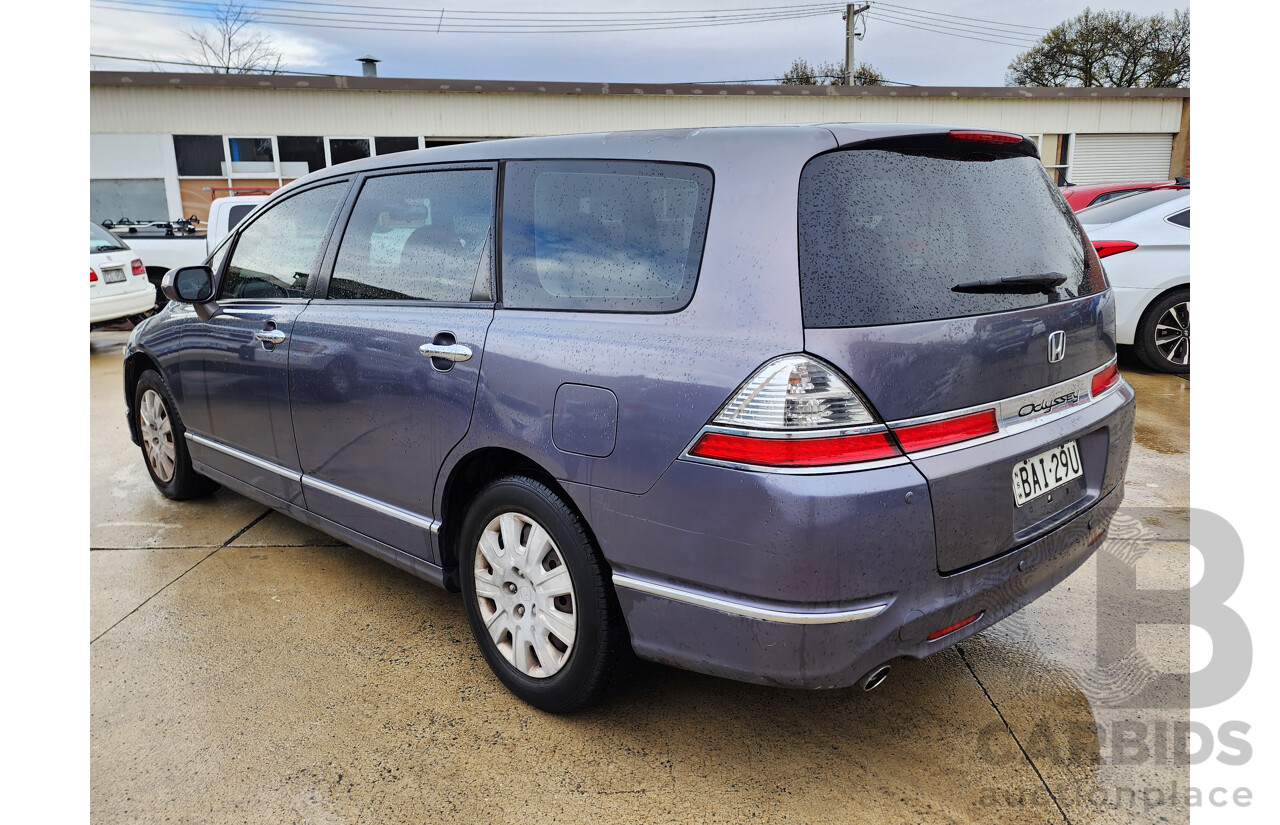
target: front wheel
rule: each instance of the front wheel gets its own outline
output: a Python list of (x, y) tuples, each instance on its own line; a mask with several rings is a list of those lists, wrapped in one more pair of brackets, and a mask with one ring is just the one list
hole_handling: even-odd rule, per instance
[(1157, 301), (1145, 312), (1135, 340), (1135, 352), (1145, 364), (1153, 369), (1176, 374), (1190, 373), (1190, 289), (1179, 289), (1169, 293)]
[(184, 500), (208, 494), (218, 487), (217, 483), (194, 472), (185, 440), (185, 429), (168, 388), (160, 374), (154, 370), (146, 370), (139, 378), (134, 397), (134, 412), (145, 464), (155, 486), (166, 497), (175, 500)]
[(532, 706), (559, 714), (580, 709), (598, 697), (626, 653), (625, 633), (605, 567), (580, 517), (553, 491), (543, 483), (520, 475), (497, 480), (481, 490), (470, 506), (459, 535), (459, 563), (463, 596), (474, 636), (491, 669), (511, 692)]

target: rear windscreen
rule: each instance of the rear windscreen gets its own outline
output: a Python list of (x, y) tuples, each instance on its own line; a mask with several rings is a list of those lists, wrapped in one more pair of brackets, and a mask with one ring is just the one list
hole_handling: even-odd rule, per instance
[[(799, 259), (804, 322), (807, 327), (849, 327), (915, 322), (1015, 310), (1087, 295), (1107, 288), (1099, 270), (1088, 266), (1083, 238), (1070, 210), (1036, 158), (1026, 155), (1003, 156), (916, 146), (906, 149), (849, 149), (812, 158), (801, 174), (799, 190)], [(956, 286), (1011, 277), (1041, 277), (1066, 280), (1045, 292), (956, 290)]]

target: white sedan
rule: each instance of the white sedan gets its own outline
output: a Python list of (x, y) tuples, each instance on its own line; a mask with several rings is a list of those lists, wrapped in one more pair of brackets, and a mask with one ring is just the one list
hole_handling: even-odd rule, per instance
[(1151, 368), (1173, 373), (1188, 373), (1190, 368), (1190, 189), (1163, 189), (1129, 195), (1078, 212), (1078, 218), (1103, 263), (1115, 295), (1117, 315), (1117, 344), (1132, 345), (1139, 358)]
[(145, 267), (125, 243), (99, 225), (91, 222), (90, 241), (90, 325), (143, 314), (152, 309), (156, 302), (156, 287), (148, 280)]

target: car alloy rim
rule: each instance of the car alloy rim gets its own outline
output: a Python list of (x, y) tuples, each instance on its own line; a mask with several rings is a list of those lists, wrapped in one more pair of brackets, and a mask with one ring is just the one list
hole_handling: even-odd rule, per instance
[(1162, 356), (1171, 363), (1181, 365), (1189, 365), (1189, 330), (1189, 301), (1176, 304), (1164, 312), (1155, 327), (1155, 346)]
[(142, 440), (146, 457), (153, 473), (163, 482), (168, 482), (173, 478), (176, 465), (176, 456), (171, 423), (164, 401), (155, 390), (148, 389), (143, 394), (139, 408)]
[(572, 652), (577, 629), (576, 599), (572, 577), (555, 543), (544, 528), (528, 516), (514, 512), (505, 512), (491, 520), (481, 534), (474, 560), (475, 595), (482, 620), (490, 637), (503, 657), (521, 673), (532, 678), (547, 678), (561, 670)]

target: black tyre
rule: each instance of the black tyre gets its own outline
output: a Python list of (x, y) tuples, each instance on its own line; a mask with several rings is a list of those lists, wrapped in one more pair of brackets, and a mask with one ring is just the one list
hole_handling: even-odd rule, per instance
[(145, 370), (140, 377), (134, 393), (134, 414), (140, 438), (144, 463), (157, 489), (168, 498), (175, 500), (185, 500), (209, 494), (218, 487), (218, 483), (196, 473), (192, 467), (185, 437), (185, 430), (169, 389), (160, 374), (154, 370)]
[(1134, 349), (1140, 360), (1152, 369), (1177, 374), (1189, 374), (1190, 366), (1190, 289), (1184, 288), (1169, 292), (1146, 309), (1137, 330)]
[(628, 652), (625, 630), (605, 565), (579, 516), (547, 485), (523, 476), (509, 476), (490, 483), (472, 501), (459, 534), (459, 568), (463, 595), (472, 631), (491, 669), (511, 692), (532, 706), (554, 713), (573, 712), (599, 697)]

